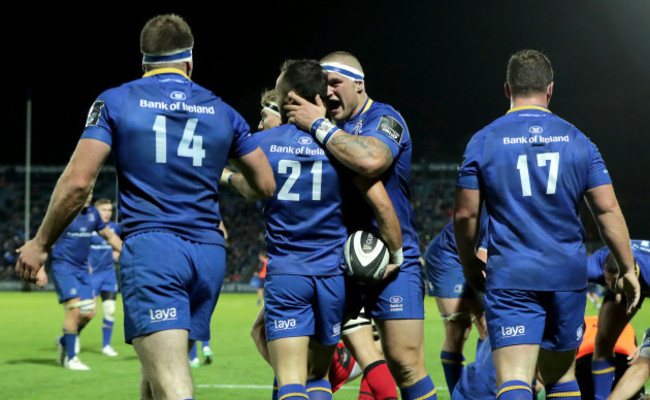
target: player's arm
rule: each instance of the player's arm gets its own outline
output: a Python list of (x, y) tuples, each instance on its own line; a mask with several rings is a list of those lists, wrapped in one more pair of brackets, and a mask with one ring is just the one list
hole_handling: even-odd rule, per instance
[(238, 173), (225, 169), (222, 174), (220, 182), (223, 184), (230, 184), (245, 197), (249, 199), (256, 200), (270, 197), (275, 193), (276, 185), (272, 170), (266, 156), (258, 146), (255, 150), (239, 158), (235, 158), (230, 160), (238, 169)]
[[(285, 105), (289, 123), (293, 123), (303, 130), (312, 133), (320, 143), (324, 145), (334, 157), (347, 167), (361, 175), (369, 177), (378, 177), (393, 164), (393, 155), (389, 146), (377, 138), (350, 134), (338, 128), (326, 120), (326, 108), (318, 95), (314, 104), (302, 98), (293, 92), (289, 92), (288, 96), (294, 101)], [(319, 129), (315, 129), (319, 121), (323, 122)]]
[(619, 279), (627, 296), (628, 314), (638, 302), (640, 297), (640, 287), (635, 271), (635, 262), (632, 254), (627, 226), (611, 184), (605, 184), (588, 190), (585, 195), (586, 201), (595, 219), (602, 238), (614, 257), (619, 267)]
[(456, 187), (454, 202), (453, 219), (453, 229), (459, 257), (463, 266), (463, 272), (467, 281), (475, 290), (484, 291), (485, 283), (485, 278), (483, 274), (485, 263), (477, 257), (475, 249), (479, 231), (479, 227), (481, 204), (481, 196), (479, 190)]
[(354, 179), (354, 184), (361, 193), (373, 210), (378, 225), (379, 231), (390, 252), (390, 263), (395, 267), (387, 269), (385, 277), (391, 274), (395, 270), (400, 267), (403, 262), (402, 235), (400, 224), (393, 205), (389, 197), (381, 180), (368, 178), (358, 174)]
[(35, 237), (17, 250), (20, 254), (15, 267), (17, 274), (26, 280), (35, 282), (38, 272), (44, 265), (48, 252), (66, 228), (74, 219), (82, 208), (94, 183), (104, 161), (110, 152), (109, 144), (93, 139), (80, 139), (74, 152), (69, 162), (57, 183), (53, 193), (44, 219)]
[[(112, 231), (107, 224), (106, 227), (98, 231), (98, 234), (104, 238), (107, 242), (113, 248), (114, 252), (117, 252), (119, 257), (119, 252), (121, 252), (122, 245), (122, 241), (117, 234)], [(114, 257), (115, 260), (115, 254)]]
[(620, 379), (608, 398), (608, 400), (625, 400), (633, 398), (650, 378), (650, 359), (640, 355), (629, 367)]

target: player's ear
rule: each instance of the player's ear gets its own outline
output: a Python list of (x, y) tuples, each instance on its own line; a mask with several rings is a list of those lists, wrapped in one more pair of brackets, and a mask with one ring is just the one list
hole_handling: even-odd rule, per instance
[(547, 92), (546, 94), (547, 98), (547, 102), (551, 102), (550, 101), (552, 95), (554, 84), (553, 80), (548, 86), (547, 88)]
[(144, 64), (141, 65), (143, 73), (146, 73), (147, 71), (146, 65)]
[(186, 64), (186, 68), (188, 77), (191, 77), (193, 70), (193, 62), (191, 61), (186, 61), (185, 64)]
[(511, 99), (511, 93), (510, 88), (508, 82), (504, 83), (504, 87), (505, 95), (508, 99)]
[(355, 81), (356, 90), (357, 94), (359, 94), (363, 93), (365, 89), (365, 85), (364, 81)]

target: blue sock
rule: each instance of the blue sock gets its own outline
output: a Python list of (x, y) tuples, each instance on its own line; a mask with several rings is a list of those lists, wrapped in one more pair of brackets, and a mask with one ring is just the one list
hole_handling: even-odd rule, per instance
[(210, 342), (208, 341), (204, 341), (203, 343), (202, 341), (202, 346), (203, 348), (208, 347), (210, 347)]
[(568, 400), (581, 400), (581, 395), (579, 386), (576, 380), (573, 381), (548, 385), (546, 387), (546, 398), (560, 398)]
[(614, 359), (606, 359), (608, 360), (592, 361), (592, 374), (594, 390), (594, 396), (595, 400), (603, 400), (607, 398), (611, 392), (611, 388), (615, 375), (615, 368)]
[(533, 396), (532, 390), (529, 384), (525, 382), (517, 380), (506, 381), (500, 388), (495, 399), (502, 400), (531, 400)]
[(189, 357), (190, 361), (195, 359), (198, 357), (197, 352), (197, 342), (195, 341), (189, 353)]
[(300, 400), (309, 399), (306, 390), (305, 386), (298, 384), (287, 384), (279, 388), (278, 393), (278, 400)]
[(437, 399), (436, 390), (432, 380), (428, 374), (427, 376), (422, 379), (411, 386), (404, 388), (400, 388), (401, 396), (403, 400), (415, 400), (413, 399), (424, 400)]
[(278, 384), (277, 379), (278, 378), (274, 377), (273, 385), (272, 400), (278, 400), (278, 391), (279, 387)]
[(313, 379), (307, 381), (306, 386), (306, 390), (310, 400), (332, 400), (332, 394), (330, 382), (324, 379)]
[(454, 388), (461, 375), (465, 362), (464, 356), (460, 353), (451, 352), (445, 351), (441, 351), (440, 357), (449, 393), (453, 393)]
[(110, 345), (111, 341), (114, 323), (113, 321), (110, 321), (104, 318), (103, 320), (102, 327), (103, 338), (102, 343), (102, 347), (106, 347), (106, 346)]
[(61, 339), (61, 343), (65, 346), (67, 354), (68, 359), (72, 359), (76, 356), (75, 349), (75, 345), (77, 334), (75, 333), (68, 333), (64, 330), (64, 334)]

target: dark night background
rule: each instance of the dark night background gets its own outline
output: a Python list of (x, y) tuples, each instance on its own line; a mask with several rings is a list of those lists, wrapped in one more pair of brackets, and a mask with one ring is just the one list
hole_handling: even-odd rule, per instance
[(646, 1), (468, 1), (378, 2), (294, 3), (292, 7), (276, 4), (179, 2), (176, 7), (152, 6), (145, 11), (112, 3), (73, 11), (55, 6), (5, 14), (3, 68), (5, 81), (2, 108), (4, 139), (0, 145), (0, 164), (24, 164), (25, 98), (29, 88), (33, 97), (33, 164), (66, 164), (82, 131), (89, 106), (101, 91), (140, 76), (139, 32), (144, 23), (155, 14), (175, 12), (186, 18), (195, 36), (193, 80), (214, 92), (242, 113), (253, 129), (259, 121), (259, 93), (274, 85), (280, 63), (287, 58), (318, 58), (333, 50), (347, 50), (358, 56), (364, 68), (370, 98), (391, 104), (405, 116), (414, 141), (414, 161), (458, 162), (470, 135), (507, 111), (509, 104), (502, 91), (508, 57), (521, 48), (541, 49), (551, 58), (555, 71), (555, 91), (549, 108), (578, 127), (598, 145), (613, 177), (620, 202), (634, 238), (649, 238), (647, 196), (650, 186), (647, 178), (650, 118), (645, 106), (650, 89), (650, 2)]

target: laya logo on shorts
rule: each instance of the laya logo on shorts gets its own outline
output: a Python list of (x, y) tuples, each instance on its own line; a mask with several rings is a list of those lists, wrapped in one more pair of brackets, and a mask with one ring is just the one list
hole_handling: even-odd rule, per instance
[(165, 309), (159, 309), (155, 310), (151, 309), (149, 310), (151, 322), (160, 322), (172, 320), (177, 320), (177, 312), (176, 308), (172, 307)]
[(517, 326), (505, 327), (501, 327), (502, 335), (504, 337), (511, 337), (524, 336), (525, 334), (525, 328), (522, 324)]
[(274, 326), (276, 331), (279, 330), (283, 330), (294, 329), (296, 326), (296, 320), (294, 319), (290, 319), (286, 320), (274, 321)]

